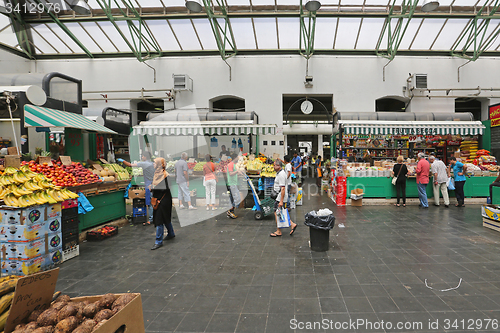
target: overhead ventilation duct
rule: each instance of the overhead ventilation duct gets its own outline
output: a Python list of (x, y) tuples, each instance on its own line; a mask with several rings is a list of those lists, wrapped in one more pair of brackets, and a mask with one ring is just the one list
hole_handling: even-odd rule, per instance
[(179, 75), (173, 74), (173, 83), (174, 87), (173, 90), (176, 91), (193, 91), (193, 81), (188, 75), (184, 74)]

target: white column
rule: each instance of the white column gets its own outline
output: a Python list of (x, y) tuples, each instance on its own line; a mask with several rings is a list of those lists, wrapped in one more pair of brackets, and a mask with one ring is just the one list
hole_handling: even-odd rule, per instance
[(319, 156), (322, 156), (320, 157), (324, 158), (323, 147), (323, 135), (318, 135), (318, 152), (317, 152)]

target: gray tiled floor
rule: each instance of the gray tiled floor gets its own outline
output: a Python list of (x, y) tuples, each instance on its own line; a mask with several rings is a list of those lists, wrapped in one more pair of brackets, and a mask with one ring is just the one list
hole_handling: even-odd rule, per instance
[[(62, 264), (57, 289), (72, 296), (98, 294), (109, 292), (141, 292), (146, 332), (292, 332), (291, 323), (331, 323), (333, 329), (317, 326), (295, 332), (389, 332), (498, 331), (494, 325), (500, 318), (500, 234), (482, 227), (479, 206), (420, 209), (415, 206), (397, 208), (392, 206), (336, 207), (326, 196), (306, 196), (304, 204), (294, 211), (292, 217), (300, 224), (293, 237), (270, 238), (275, 224), (270, 217), (262, 221), (255, 221), (250, 211), (243, 211), (237, 220), (231, 220), (222, 215), (213, 215), (209, 220), (182, 228), (175, 222), (177, 237), (156, 251), (149, 250), (154, 240), (154, 227), (130, 226), (121, 228), (118, 235), (102, 242), (81, 244), (79, 257)], [(303, 224), (303, 216), (308, 210), (329, 207), (337, 218), (337, 224), (330, 234), (330, 250), (322, 253), (310, 252), (308, 227)], [(375, 326), (381, 323), (423, 323), (421, 328), (386, 329)], [(358, 321), (373, 324), (373, 330), (368, 326), (352, 327), (347, 324)], [(459, 289), (444, 292), (439, 291), (457, 286), (461, 278)], [(335, 329), (335, 325), (343, 325), (344, 329)], [(425, 280), (434, 290), (425, 287)], [(346, 228), (338, 228), (341, 222)]]

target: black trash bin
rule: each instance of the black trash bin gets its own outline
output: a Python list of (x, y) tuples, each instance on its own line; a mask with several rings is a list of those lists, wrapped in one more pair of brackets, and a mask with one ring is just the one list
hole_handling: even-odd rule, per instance
[(334, 227), (335, 219), (333, 215), (322, 216), (318, 216), (315, 211), (311, 211), (305, 215), (305, 220), (304, 224), (310, 227), (310, 242), (311, 250), (319, 252), (327, 251), (329, 247), (329, 231)]

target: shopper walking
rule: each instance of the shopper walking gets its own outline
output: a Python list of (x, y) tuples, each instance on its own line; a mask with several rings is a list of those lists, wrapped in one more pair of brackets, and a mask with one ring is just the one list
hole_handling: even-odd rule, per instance
[(141, 167), (143, 171), (143, 174), (145, 186), (145, 204), (148, 208), (147, 207), (148, 215), (148, 221), (142, 224), (147, 226), (153, 222), (153, 209), (151, 205), (151, 185), (153, 180), (154, 172), (154, 164), (151, 160), (151, 155), (149, 151), (144, 151), (141, 155), (141, 162), (135, 163), (130, 163), (120, 158), (117, 159), (117, 161), (122, 163), (126, 166), (131, 167)]
[(289, 155), (285, 155), (284, 158), (285, 166), (284, 170), (287, 177), (287, 188), (288, 194), (287, 207), (290, 211), (290, 201), (291, 197), (290, 195), (292, 180), (292, 167), (291, 160)]
[(447, 182), (449, 175), (447, 171), (446, 165), (440, 160), (436, 160), (435, 156), (432, 155), (428, 157), (431, 164), (431, 172), (433, 175), (433, 184), (434, 206), (440, 206), (439, 200), (440, 196), (439, 192), (440, 190), (444, 200), (444, 204), (447, 209), (450, 203), (449, 200), (448, 190), (447, 186)]
[(466, 171), (466, 166), (462, 163), (456, 160), (455, 156), (450, 156), (450, 164), (448, 168), (448, 173), (451, 174), (451, 168), (453, 168), (454, 179), (455, 183), (455, 194), (457, 201), (456, 207), (465, 207), (464, 200), (464, 187), (466, 179), (465, 175)]
[(316, 175), (317, 176), (316, 180), (316, 184), (319, 188), (320, 193), (321, 192), (321, 188), (322, 170), (322, 157), (318, 155), (318, 156), (315, 163)]
[[(173, 239), (175, 236), (174, 230), (171, 222), (172, 208), (172, 198), (167, 179), (168, 174), (166, 171), (166, 163), (164, 158), (156, 158), (154, 162), (154, 177), (152, 183), (152, 193), (153, 201), (158, 199), (159, 203), (153, 214), (153, 222), (156, 228), (156, 236), (155, 243), (151, 250), (155, 250), (159, 248), (163, 245), (163, 241)], [(167, 230), (167, 235), (164, 239), (164, 230), (165, 226)]]
[(396, 181), (396, 185), (397, 202), (394, 206), (400, 207), (401, 197), (402, 199), (402, 206), (406, 208), (406, 182), (408, 170), (406, 166), (403, 162), (404, 160), (403, 156), (398, 156), (397, 161), (393, 168), (392, 173), (392, 177), (397, 177)]
[(208, 153), (205, 158), (206, 163), (203, 167), (204, 179), (204, 183), (206, 195), (206, 203), (207, 207), (206, 210), (216, 210), (215, 202), (217, 179), (215, 171), (215, 164), (211, 161), (211, 157)]
[(297, 183), (300, 187), (301, 180), (302, 166), (303, 165), (301, 157), (298, 155), (297, 151), (293, 151), (295, 152), (293, 153), (294, 157), (291, 161), (292, 165), (292, 169), (295, 174), (296, 174)]
[(242, 173), (236, 169), (236, 165), (238, 161), (239, 157), (237, 154), (233, 153), (231, 156), (231, 161), (227, 167), (227, 187), (230, 194), (230, 199), (232, 207), (227, 211), (227, 216), (230, 218), (236, 219), (238, 215), (235, 215), (235, 209), (239, 206), (241, 202), (241, 198), (240, 193), (238, 187), (238, 174)]
[(418, 156), (419, 161), (417, 165), (416, 174), (416, 179), (418, 190), (418, 194), (420, 202), (420, 207), (425, 208), (429, 208), (428, 203), (426, 191), (427, 184), (429, 183), (429, 172), (430, 170), (429, 163), (424, 157), (424, 153), (419, 153)]
[[(274, 164), (274, 168), (277, 174), (275, 178), (273, 189), (278, 194), (275, 200), (274, 208), (275, 214), (274, 212), (276, 222), (278, 222), (278, 219), (276, 211), (281, 209), (286, 201), (288, 196), (286, 182), (286, 174), (282, 167), (282, 163), (280, 160), (276, 160)], [(277, 227), (276, 231), (270, 234), (271, 237), (278, 237), (282, 236), (281, 229)], [(290, 220), (290, 226), (291, 228), (290, 235), (293, 235), (298, 225)]]
[(183, 204), (182, 199), (184, 199), (188, 204), (189, 209), (197, 209), (191, 205), (191, 200), (189, 190), (189, 182), (188, 167), (187, 163), (188, 155), (186, 152), (183, 152), (180, 159), (175, 163), (176, 178), (176, 182), (178, 185), (178, 190), (179, 208), (181, 209), (185, 208)]

